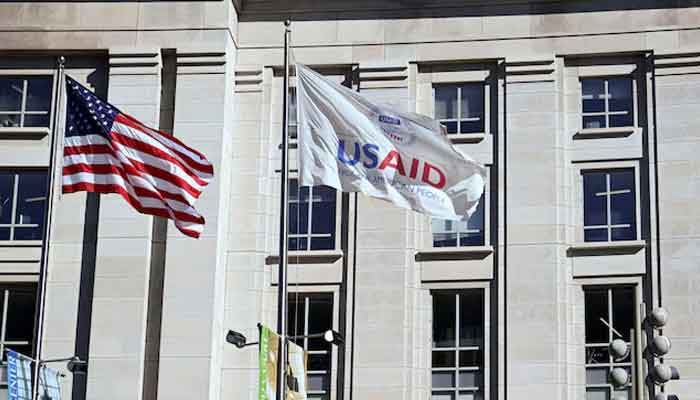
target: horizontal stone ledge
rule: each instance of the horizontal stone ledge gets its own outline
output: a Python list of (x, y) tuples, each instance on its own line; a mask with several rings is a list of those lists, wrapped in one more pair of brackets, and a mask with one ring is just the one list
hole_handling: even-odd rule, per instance
[(600, 128), (589, 128), (580, 130), (573, 136), (573, 140), (606, 138), (612, 138), (627, 137), (637, 133), (641, 133), (642, 128), (630, 126), (626, 127)]
[(456, 247), (436, 248), (417, 251), (415, 257), (415, 262), (432, 261), (446, 261), (457, 260), (478, 259), (482, 259), (492, 254), (494, 250), (492, 246), (467, 246), (455, 248)]
[[(288, 264), (326, 264), (335, 262), (344, 256), (344, 253), (340, 250), (320, 250), (316, 251), (310, 250), (312, 251), (290, 251), (288, 254)], [(265, 260), (266, 265), (275, 265), (279, 264), (280, 259), (279, 255), (268, 255)]]
[(642, 240), (632, 240), (628, 241), (594, 242), (573, 243), (567, 248), (567, 253), (568, 257), (586, 256), (621, 255), (626, 254), (634, 254), (646, 247), (646, 241)]
[(0, 127), (0, 140), (40, 140), (42, 139), (50, 134), (50, 129), (47, 127)]

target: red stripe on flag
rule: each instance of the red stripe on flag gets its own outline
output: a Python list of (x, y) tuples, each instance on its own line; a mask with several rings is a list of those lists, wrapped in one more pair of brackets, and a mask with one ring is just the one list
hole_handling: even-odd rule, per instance
[[(73, 193), (81, 191), (85, 191), (99, 193), (113, 193), (121, 195), (128, 203), (138, 211), (142, 213), (171, 219), (175, 219), (177, 225), (177, 220), (204, 225), (205, 221), (203, 217), (196, 217), (166, 208), (143, 207), (139, 201), (135, 198), (123, 187), (117, 184), (96, 184), (85, 182), (80, 182), (63, 186), (63, 193)], [(195, 238), (198, 238), (200, 234), (198, 232), (177, 226), (182, 233)], [(183, 218), (178, 218), (176, 214), (182, 214)]]
[(115, 119), (115, 123), (121, 123), (139, 131), (158, 141), (182, 158), (189, 166), (202, 172), (213, 175), (213, 166), (209, 163), (203, 163), (190, 157), (190, 156), (179, 151), (168, 145), (158, 138), (156, 134), (161, 135), (171, 141), (199, 156), (203, 160), (208, 161), (204, 155), (181, 142), (175, 137), (164, 132), (155, 130), (147, 127), (128, 115), (121, 113)]
[(156, 147), (151, 145), (127, 136), (117, 131), (113, 130), (111, 133), (112, 141), (124, 146), (150, 155), (177, 166), (186, 174), (192, 178), (196, 183), (203, 186), (207, 185), (207, 182), (200, 178), (189, 170), (191, 169), (181, 163), (181, 162), (171, 155)]
[[(128, 182), (130, 175), (141, 175), (130, 171), (136, 171), (131, 167), (126, 165), (122, 168), (112, 164), (92, 164), (78, 163), (75, 164), (64, 166), (63, 171), (63, 175), (70, 175), (78, 173), (107, 174), (113, 173), (120, 176)], [(185, 197), (180, 194), (162, 190), (163, 189), (157, 189), (157, 191), (163, 198), (180, 202), (190, 207), (189, 201)], [(131, 186), (135, 190), (148, 190), (139, 186)]]

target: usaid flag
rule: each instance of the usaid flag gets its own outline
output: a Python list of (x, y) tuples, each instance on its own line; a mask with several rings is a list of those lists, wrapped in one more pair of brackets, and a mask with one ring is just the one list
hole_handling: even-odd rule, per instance
[(467, 218), (473, 213), (483, 192), (486, 175), (484, 168), (455, 148), (444, 133), (438, 121), (418, 114), (404, 112), (385, 106), (372, 103), (360, 94), (327, 79), (302, 64), (297, 63), (297, 108), (300, 186), (327, 185), (346, 192), (361, 192), (434, 217), (456, 220)]

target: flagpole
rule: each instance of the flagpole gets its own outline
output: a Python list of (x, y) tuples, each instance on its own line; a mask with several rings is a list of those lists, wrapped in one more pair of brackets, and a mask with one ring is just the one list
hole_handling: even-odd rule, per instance
[(62, 107), (63, 92), (64, 68), (66, 60), (64, 56), (59, 56), (57, 60), (58, 66), (56, 88), (56, 101), (52, 125), (52, 133), (50, 143), (49, 166), (49, 174), (47, 186), (47, 199), (45, 208), (44, 223), (40, 268), (39, 283), (39, 293), (37, 301), (37, 326), (34, 346), (36, 361), (34, 367), (34, 378), (32, 384), (32, 399), (38, 400), (39, 392), (39, 375), (41, 364), (41, 359), (44, 325), (44, 318), (46, 299), (46, 291), (48, 276), (49, 250), (50, 248), (49, 243), (52, 231), (53, 209), (55, 193), (55, 179), (57, 172), (55, 169), (58, 164), (56, 160), (57, 152), (56, 148), (61, 141), (59, 140), (59, 124)]
[(280, 223), (279, 246), (278, 287), (278, 307), (277, 330), (280, 336), (277, 378), (277, 400), (285, 400), (287, 353), (287, 277), (288, 255), (288, 185), (289, 185), (287, 176), (289, 168), (288, 153), (288, 129), (289, 117), (288, 113), (289, 79), (289, 45), (291, 33), (291, 21), (287, 19), (284, 23), (284, 68), (282, 130), (282, 143), (280, 183)]

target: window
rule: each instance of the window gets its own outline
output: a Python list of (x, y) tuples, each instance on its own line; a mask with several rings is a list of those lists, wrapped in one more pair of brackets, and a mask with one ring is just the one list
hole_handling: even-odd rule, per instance
[(439, 247), (483, 246), (485, 243), (485, 215), (484, 211), (485, 207), (485, 199), (483, 195), (475, 212), (468, 221), (456, 221), (437, 219), (432, 219), (433, 247)]
[(634, 125), (633, 96), (632, 81), (631, 77), (617, 77), (615, 78), (586, 78), (581, 80), (582, 88), (582, 108), (583, 128), (587, 129), (598, 128), (627, 127)]
[(299, 188), (297, 179), (290, 179), (289, 190), (289, 250), (305, 251), (310, 250), (330, 250), (335, 249), (336, 211), (336, 190), (326, 186), (303, 187)]
[(43, 228), (46, 198), (47, 182), (48, 177), (46, 171), (0, 171), (0, 240), (41, 240), (43, 236)]
[(637, 239), (636, 220), (635, 175), (634, 169), (621, 169), (605, 171), (583, 171), (584, 201), (584, 241), (589, 242), (608, 241), (633, 240)]
[[(293, 293), (289, 295), (288, 320), (288, 331), (290, 336), (302, 336), (321, 333), (333, 328), (333, 293)], [(305, 349), (308, 353), (307, 369), (308, 375), (308, 400), (330, 400), (332, 345), (321, 338), (298, 338), (292, 340), (297, 344)]]
[(295, 87), (289, 87), (289, 106), (288, 129), (288, 134), (290, 139), (297, 139), (297, 126), (298, 128), (297, 119), (297, 95)]
[(446, 128), (448, 134), (456, 134), (481, 133), (485, 131), (485, 106), (484, 83), (466, 83), (468, 84), (450, 85), (437, 85), (434, 87), (435, 99), (435, 118), (439, 120)]
[(433, 291), (433, 334), (432, 357), (432, 400), (438, 400), (477, 399), (482, 400), (484, 396), (484, 320), (485, 316), (484, 301), (484, 291), (480, 289), (457, 291)]
[(0, 127), (49, 127), (52, 92), (52, 76), (0, 76)]
[(630, 355), (620, 360), (613, 359), (609, 353), (608, 346), (611, 341), (617, 338), (621, 338), (629, 344), (631, 332), (635, 325), (635, 287), (623, 287), (601, 288), (585, 288), (585, 344), (586, 376), (586, 400), (608, 400), (618, 396), (623, 399), (631, 399), (631, 379), (625, 388), (615, 389), (609, 382), (609, 373), (613, 368), (618, 367), (626, 369), (630, 377), (632, 377), (632, 365)]
[(32, 356), (32, 343), (34, 331), (36, 294), (37, 287), (35, 283), (28, 284), (0, 285), (0, 313), (1, 317), (0, 342), (0, 351), (4, 361), (6, 355), (5, 350), (8, 348), (28, 356)]

